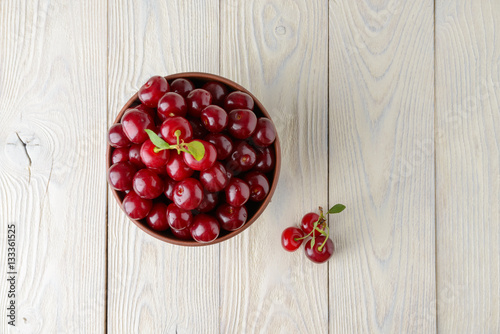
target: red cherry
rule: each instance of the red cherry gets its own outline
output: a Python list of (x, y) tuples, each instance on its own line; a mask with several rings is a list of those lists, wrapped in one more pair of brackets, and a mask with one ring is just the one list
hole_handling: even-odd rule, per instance
[(215, 162), (217, 158), (217, 152), (213, 144), (210, 143), (203, 140), (196, 140), (202, 143), (205, 149), (204, 155), (202, 159), (198, 161), (194, 158), (192, 154), (183, 151), (183, 157), (186, 165), (195, 170), (200, 171), (211, 167)]
[(177, 238), (183, 240), (192, 240), (192, 238), (191, 233), (189, 228), (184, 228), (186, 229), (180, 230), (171, 229), (172, 234)]
[(193, 131), (191, 126), (189, 122), (183, 117), (176, 116), (172, 117), (166, 119), (161, 126), (161, 134), (164, 140), (168, 143), (172, 145), (177, 145), (177, 138), (175, 135), (175, 131), (180, 131), (180, 137), (178, 137), (186, 142), (192, 141), (193, 137)]
[(131, 219), (138, 220), (146, 218), (152, 207), (153, 203), (151, 199), (146, 199), (142, 198), (137, 194), (133, 191), (130, 191), (125, 197), (122, 204), (123, 208), (125, 212)]
[(193, 90), (195, 89), (195, 87), (193, 83), (189, 80), (182, 78), (178, 78), (180, 79), (177, 79), (172, 82), (170, 87), (172, 92), (174, 92), (179, 94), (185, 98), (186, 98), (189, 93)]
[(266, 176), (259, 172), (252, 172), (247, 174), (244, 179), (248, 184), (250, 188), (250, 200), (259, 202), (264, 200), (269, 192), (270, 186), (269, 182)]
[(227, 88), (224, 84), (214, 81), (210, 81), (205, 84), (202, 88), (206, 90), (211, 94), (213, 99), (213, 103), (220, 106), (224, 103), (225, 98), (228, 93), (228, 89)]
[(253, 111), (246, 109), (234, 109), (229, 113), (228, 130), (231, 135), (235, 138), (240, 139), (245, 139), (249, 137), (254, 131), (256, 127), (257, 123), (257, 118)]
[(244, 141), (234, 143), (235, 147), (233, 151), (227, 160), (227, 169), (233, 172), (233, 175), (250, 170), (255, 164), (257, 156), (255, 150), (251, 146), (251, 145)]
[(193, 220), (192, 213), (188, 210), (184, 210), (180, 208), (173, 203), (168, 205), (167, 212), (167, 217), (168, 225), (174, 229), (178, 231), (182, 230), (188, 227), (192, 224)]
[(226, 111), (220, 107), (215, 105), (209, 105), (202, 111), (200, 117), (203, 124), (208, 131), (216, 133), (222, 131), (227, 125), (228, 121), (228, 117)]
[(133, 109), (124, 114), (122, 121), (123, 129), (125, 134), (129, 139), (132, 143), (139, 144), (144, 142), (149, 138), (145, 130), (146, 129), (155, 130), (155, 125), (153, 119), (147, 113)]
[(174, 189), (178, 182), (174, 180), (173, 181), (170, 177), (166, 177), (164, 180), (165, 186), (164, 194), (169, 200), (173, 200), (173, 197)]
[(151, 116), (152, 119), (155, 120), (156, 120), (157, 117), (156, 108), (152, 108), (145, 106), (147, 105), (141, 104), (136, 106), (135, 105), (134, 109), (144, 112)]
[(159, 118), (163, 121), (170, 117), (179, 116), (184, 117), (187, 113), (187, 108), (186, 103), (183, 97), (176, 93), (172, 92), (168, 92), (159, 100), (158, 107), (158, 114)]
[(312, 239), (306, 242), (305, 247), (305, 252), (307, 257), (312, 261), (316, 263), (323, 263), (327, 261), (332, 255), (334, 251), (334, 246), (333, 242), (329, 237), (328, 239), (323, 247), (321, 247), (326, 238), (326, 237), (322, 235), (315, 238), (315, 243), (312, 247)]
[(196, 210), (202, 213), (206, 213), (211, 211), (217, 206), (218, 202), (218, 193), (215, 193), (205, 192), (202, 201)]
[[(300, 227), (304, 232), (306, 235), (310, 233), (313, 231), (314, 225), (314, 223), (318, 221), (319, 217), (319, 215), (313, 212), (310, 212), (303, 216)], [(316, 229), (312, 234), (312, 236), (316, 236), (320, 234)], [(322, 226), (318, 225), (318, 228), (322, 228)]]
[(168, 174), (173, 180), (177, 181), (181, 181), (191, 176), (195, 171), (188, 166), (187, 166), (183, 159), (182, 155), (178, 154), (175, 150), (172, 150), (169, 161), (168, 161), (166, 166), (166, 170)]
[(133, 179), (133, 189), (140, 197), (148, 199), (153, 199), (160, 196), (164, 190), (164, 183), (158, 175), (149, 169), (140, 169), (135, 175)]
[(148, 138), (142, 145), (140, 152), (140, 156), (143, 163), (149, 168), (160, 168), (164, 166), (167, 162), (170, 156), (170, 150), (162, 150), (157, 153), (153, 150), (157, 147)]
[(254, 143), (258, 146), (265, 147), (271, 145), (275, 141), (276, 135), (276, 131), (272, 122), (272, 121), (264, 117), (258, 119), (256, 128), (252, 135), (252, 139)]
[(211, 143), (216, 147), (217, 155), (217, 159), (220, 160), (224, 160), (230, 155), (233, 150), (233, 141), (226, 135), (219, 133), (212, 133), (205, 136), (204, 140)]
[(202, 110), (211, 104), (212, 104), (212, 98), (211, 94), (207, 91), (203, 89), (195, 89), (189, 93), (186, 99), (188, 110), (188, 114), (194, 117), (200, 117)]
[(167, 220), (167, 205), (163, 203), (159, 202), (154, 204), (147, 217), (146, 221), (149, 227), (156, 231), (166, 231), (169, 227)]
[(111, 166), (108, 171), (108, 181), (111, 187), (116, 190), (121, 191), (126, 191), (132, 189), (132, 182), (134, 175), (136, 172), (136, 168), (129, 162), (120, 162)]
[(257, 155), (256, 160), (256, 162), (253, 168), (255, 171), (259, 171), (265, 173), (271, 172), (274, 169), (276, 161), (274, 150), (274, 148), (270, 146), (270, 147), (261, 148), (257, 147), (256, 150)]
[(236, 91), (231, 93), (226, 97), (224, 104), (224, 109), (228, 111), (228, 112), (235, 109), (248, 109), (253, 110), (254, 106), (254, 101), (252, 97), (246, 93), (240, 91)]
[(112, 155), (111, 158), (111, 163), (114, 164), (120, 162), (124, 162), (129, 160), (129, 147), (125, 147), (123, 148), (117, 148), (113, 149)]
[(201, 183), (197, 180), (193, 178), (188, 178), (184, 180), (177, 183), (174, 189), (172, 198), (174, 203), (180, 208), (186, 210), (192, 210), (199, 206), (202, 200), (203, 196), (203, 191)]
[(243, 226), (247, 220), (248, 215), (245, 206), (237, 207), (232, 206), (226, 203), (219, 206), (216, 210), (216, 216), (221, 226), (224, 230), (231, 231), (237, 230)]
[(135, 144), (130, 147), (129, 154), (129, 161), (137, 167), (137, 168), (141, 169), (145, 167), (146, 167), (141, 158), (140, 153), (142, 145), (143, 144)]
[(298, 249), (302, 243), (304, 239), (296, 240), (305, 236), (304, 232), (300, 229), (296, 227), (290, 227), (285, 229), (282, 233), (281, 239), (282, 245), (284, 249), (290, 252), (292, 252)]
[(244, 205), (248, 200), (250, 196), (250, 188), (246, 182), (238, 178), (232, 177), (225, 189), (226, 198), (226, 202), (231, 205), (238, 207)]
[(229, 181), (225, 167), (219, 162), (215, 162), (213, 166), (200, 172), (199, 178), (202, 184), (207, 191), (212, 192), (217, 192), (222, 190), (225, 188)]
[(201, 138), (205, 137), (208, 133), (208, 132), (200, 118), (189, 117), (188, 119), (190, 124), (191, 124), (193, 131), (193, 137), (196, 138)]
[(125, 135), (122, 124), (118, 123), (111, 126), (108, 132), (108, 141), (109, 145), (115, 148), (118, 148), (127, 147), (131, 145), (131, 143), (127, 136)]
[(204, 214), (198, 214), (194, 219), (193, 223), (190, 227), (190, 231), (192, 236), (195, 241), (202, 243), (207, 243), (215, 240), (218, 236), (220, 232), (220, 228), (219, 224), (215, 218), (211, 216)]
[(139, 89), (138, 96), (142, 103), (151, 108), (157, 108), (159, 100), (165, 93), (169, 91), (169, 85), (167, 81), (164, 77), (158, 76), (153, 76)]

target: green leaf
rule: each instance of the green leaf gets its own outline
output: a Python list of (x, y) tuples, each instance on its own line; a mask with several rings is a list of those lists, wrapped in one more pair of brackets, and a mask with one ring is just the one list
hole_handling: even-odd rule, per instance
[(195, 159), (195, 160), (199, 161), (204, 157), (205, 153), (205, 149), (204, 145), (200, 142), (195, 140), (188, 143), (187, 144), (188, 149), (188, 153), (192, 154)]
[[(170, 147), (170, 145), (161, 138), (153, 131), (149, 129), (145, 129), (146, 133), (148, 134), (149, 138), (156, 147), (160, 149), (169, 149)], [(156, 150), (155, 151), (157, 154)]]
[(341, 204), (337, 204), (330, 208), (330, 210), (326, 213), (329, 214), (333, 214), (342, 212), (346, 207), (345, 205)]

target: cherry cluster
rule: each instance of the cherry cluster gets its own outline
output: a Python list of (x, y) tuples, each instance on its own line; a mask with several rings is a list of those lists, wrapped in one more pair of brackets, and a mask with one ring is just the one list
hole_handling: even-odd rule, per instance
[[(319, 206), (319, 214), (312, 212), (305, 214), (301, 221), (300, 227), (288, 227), (282, 232), (281, 241), (284, 249), (291, 252), (296, 251), (302, 244), (304, 240), (306, 240), (305, 251), (307, 258), (316, 263), (322, 263), (327, 261), (332, 255), (334, 251), (334, 246), (333, 242), (329, 237), (329, 228), (326, 223), (326, 219), (323, 213), (323, 209)], [(335, 204), (326, 214), (333, 214), (342, 212), (346, 207), (342, 204)]]
[(143, 220), (153, 230), (170, 233), (179, 239), (206, 243), (215, 240), (222, 231), (236, 231), (246, 223), (248, 215), (247, 203), (263, 201), (269, 193), (270, 187), (269, 177), (275, 166), (275, 153), (272, 145), (277, 137), (272, 121), (265, 117), (258, 118), (254, 111), (254, 99), (243, 91), (230, 91), (227, 86), (217, 81), (199, 82), (181, 78), (169, 82), (162, 76), (153, 76), (138, 91), (139, 104), (127, 110), (119, 123), (114, 124), (108, 131), (108, 142), (113, 148), (111, 159), (112, 165), (108, 171), (108, 183), (116, 190), (124, 193), (123, 208), (129, 217), (135, 220)]

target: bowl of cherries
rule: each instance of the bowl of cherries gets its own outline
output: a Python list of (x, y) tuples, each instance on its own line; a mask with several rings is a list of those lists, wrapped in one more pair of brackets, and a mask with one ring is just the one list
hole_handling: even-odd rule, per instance
[(107, 171), (108, 182), (118, 203), (134, 224), (147, 233), (165, 242), (186, 246), (210, 245), (226, 240), (240, 233), (256, 221), (269, 203), (277, 185), (280, 168), (280, 148), (277, 133), (270, 116), (261, 103), (245, 88), (225, 78), (212, 74), (191, 72), (151, 77), (123, 107), (108, 132)]

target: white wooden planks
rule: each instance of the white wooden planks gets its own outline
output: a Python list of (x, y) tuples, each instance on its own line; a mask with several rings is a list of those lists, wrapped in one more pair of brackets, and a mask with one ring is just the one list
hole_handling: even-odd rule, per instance
[(285, 252), (280, 245), (281, 231), (289, 226), (297, 225), (304, 214), (317, 209), (318, 205), (327, 205), (327, 66), (327, 14), (327, 1), (288, 1), (275, 0), (271, 1), (221, 1), (221, 74), (240, 83), (254, 93), (264, 105), (276, 124), (282, 145), (282, 168), (278, 187), (271, 203), (259, 220), (239, 236), (221, 244), (221, 332), (228, 333), (324, 333), (328, 331), (328, 265), (316, 265), (306, 259), (302, 249), (292, 254)]
[(345, 212), (330, 220), (337, 251), (329, 267), (330, 308), (329, 331), (334, 333), (428, 333), (436, 331), (435, 303), (434, 194), (434, 91), (433, 0), (419, 1), (330, 1), (329, 72), (329, 195), (331, 204), (341, 202), (347, 205)]
[[(100, 1), (75, 2), (53, 1), (0, 1), (0, 170), (0, 213), (2, 278), (0, 282), (2, 317), (0, 333), (99, 333), (105, 330), (106, 192), (105, 167), (106, 123), (106, 4)], [(16, 327), (7, 325), (6, 311), (7, 305), (6, 259), (7, 255), (6, 236), (7, 224), (16, 223), (17, 255), (17, 277), (16, 292), (17, 316)]]
[[(122, 212), (113, 197), (109, 195), (108, 280), (108, 332), (114, 333), (219, 333), (219, 245), (196, 248), (183, 248), (166, 244), (147, 235), (130, 222)], [(137, 1), (124, 2), (120, 1), (109, 1), (109, 76), (109, 101), (109, 125), (113, 122), (118, 112), (125, 103), (150, 76), (189, 71), (200, 71), (217, 73), (219, 68), (219, 18), (218, 1)]]
[(496, 1), (447, 1), (437, 0), (436, 5), (436, 149), (437, 213), (437, 309), (438, 331), (444, 333), (500, 333), (500, 111), (500, 3)]

